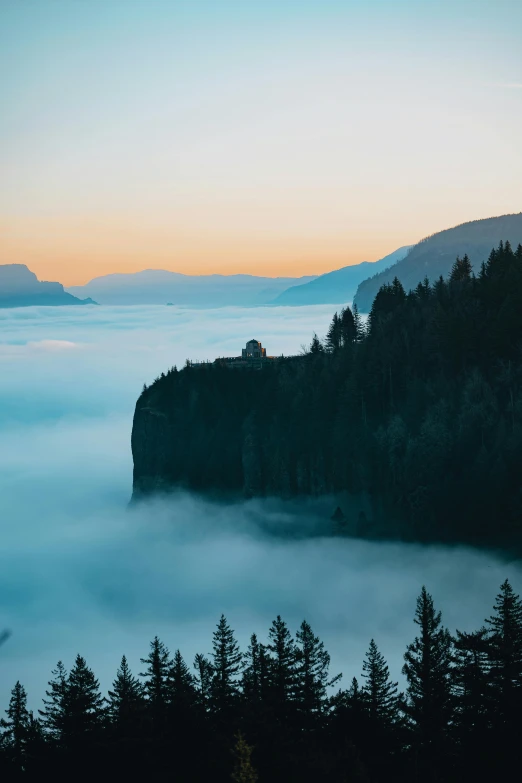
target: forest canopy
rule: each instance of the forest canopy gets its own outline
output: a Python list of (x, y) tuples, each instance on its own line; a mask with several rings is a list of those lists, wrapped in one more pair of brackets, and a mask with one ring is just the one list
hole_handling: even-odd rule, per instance
[(60, 661), (52, 673), (43, 703), (35, 716), (29, 709), (25, 687), (16, 681), (0, 727), (0, 772), (3, 780), (79, 779), (116, 780), (164, 777), (184, 782), (231, 781), (241, 782), (343, 781), (448, 781), (505, 780), (520, 761), (519, 738), (522, 727), (522, 602), (507, 580), (501, 586), (491, 615), (479, 630), (450, 633), (425, 586), (416, 600), (413, 637), (405, 649), (402, 693), (375, 639), (370, 640), (359, 674), (341, 682), (339, 674), (330, 672), (330, 657), (323, 643), (305, 619), (294, 635), (279, 615), (263, 640), (253, 633), (247, 649), (241, 651), (233, 630), (223, 614), (215, 627), (210, 655), (197, 654), (191, 668), (177, 649), (172, 655), (164, 642), (155, 636), (141, 662), (141, 671), (136, 677), (124, 655), (108, 693), (104, 697), (95, 674), (80, 654), (69, 669)]

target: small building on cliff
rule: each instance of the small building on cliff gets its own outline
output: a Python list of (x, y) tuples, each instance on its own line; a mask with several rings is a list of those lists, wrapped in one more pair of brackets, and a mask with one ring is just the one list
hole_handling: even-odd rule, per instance
[(266, 358), (266, 350), (258, 340), (252, 339), (246, 343), (246, 347), (242, 349), (242, 360), (249, 360), (262, 359)]
[[(246, 347), (242, 349), (241, 356), (227, 357), (219, 357), (214, 360), (213, 364), (221, 364), (234, 369), (248, 368), (253, 369), (260, 369), (269, 362), (274, 361), (276, 357), (266, 355), (266, 350), (258, 340), (252, 339), (246, 343)], [(189, 361), (190, 366), (201, 367), (207, 366), (213, 362), (194, 361), (196, 362)]]

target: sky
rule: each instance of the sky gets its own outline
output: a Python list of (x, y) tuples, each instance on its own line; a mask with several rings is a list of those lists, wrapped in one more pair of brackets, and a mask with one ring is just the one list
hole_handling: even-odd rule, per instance
[[(182, 365), (186, 357), (203, 359), (239, 351), (238, 335), (261, 336), (270, 352), (296, 353), (316, 329), (322, 336), (332, 315), (330, 306), (195, 311), (151, 306), (22, 308), (0, 311), (0, 629), (9, 628), (13, 634), (0, 649), (0, 717), (7, 705), (9, 692), (18, 679), (27, 689), (31, 709), (40, 708), (47, 682), (59, 658), (70, 669), (77, 653), (84, 654), (106, 693), (124, 653), (135, 673), (142, 670), (139, 659), (147, 655), (149, 642), (157, 634), (173, 652), (179, 647), (190, 666), (196, 652), (211, 653), (212, 632), (223, 611), (234, 629), (244, 651), (252, 631), (265, 641), (271, 621), (281, 613), (293, 633), (306, 617), (332, 656), (332, 674), (342, 671), (344, 688), (361, 670), (362, 660), (372, 635), (389, 662), (393, 677), (400, 679), (404, 646), (414, 638), (415, 600), (425, 583), (450, 629), (473, 630), (489, 615), (501, 582), (508, 576), (516, 590), (522, 591), (522, 566), (491, 554), (464, 549), (332, 538), (330, 532), (331, 500), (311, 504), (252, 500), (221, 507), (186, 493), (128, 510), (132, 476), (130, 437), (134, 403), (143, 384), (174, 363)], [(315, 531), (315, 537), (299, 536), (301, 530)]]
[(0, 263), (25, 263), (43, 279), (56, 279), (66, 285), (81, 284), (98, 275), (160, 267), (191, 274), (240, 272), (270, 276), (316, 274), (364, 260), (372, 261), (432, 233), (469, 220), (520, 211), (522, 170), (519, 136), (522, 123), (522, 3), (515, 0), (115, 0), (2, 0), (0, 7)]

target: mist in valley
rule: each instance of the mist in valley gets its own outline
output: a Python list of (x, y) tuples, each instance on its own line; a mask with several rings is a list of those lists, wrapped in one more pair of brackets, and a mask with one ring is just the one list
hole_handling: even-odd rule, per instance
[(394, 678), (399, 678), (405, 644), (414, 636), (413, 613), (421, 584), (427, 586), (450, 629), (472, 630), (488, 615), (500, 583), (508, 576), (517, 592), (522, 589), (521, 567), (496, 555), (459, 548), (430, 547), (334, 538), (329, 534), (329, 503), (250, 500), (226, 505), (181, 493), (128, 508), (132, 473), (130, 438), (134, 404), (142, 386), (175, 363), (237, 354), (248, 338), (261, 339), (269, 354), (293, 354), (316, 333), (323, 335), (332, 316), (332, 307), (191, 310), (151, 307), (25, 308), (1, 311), (0, 372), (0, 628), (10, 628), (13, 636), (1, 647), (0, 710), (5, 708), (11, 687), (18, 678), (27, 688), (31, 706), (38, 707), (51, 671), (60, 658), (68, 668), (79, 651), (107, 689), (124, 652), (136, 673), (152, 637), (157, 634), (172, 651), (179, 648), (189, 663), (196, 652), (210, 652), (212, 632), (222, 611), (227, 616), (244, 650), (253, 630), (264, 640), (272, 619), (280, 613), (294, 632), (304, 617), (323, 640), (332, 657), (332, 672), (344, 672), (344, 685), (358, 675), (370, 638), (375, 638), (389, 662)]

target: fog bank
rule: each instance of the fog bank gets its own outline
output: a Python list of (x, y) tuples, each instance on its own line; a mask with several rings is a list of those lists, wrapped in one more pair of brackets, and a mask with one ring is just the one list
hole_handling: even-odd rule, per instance
[[(127, 509), (131, 488), (130, 432), (134, 403), (142, 384), (175, 363), (238, 353), (245, 340), (256, 337), (273, 353), (295, 353), (314, 331), (323, 335), (333, 312), (330, 306), (303, 308), (226, 309), (213, 312), (154, 307), (104, 308), (29, 308), (0, 312), (0, 628), (9, 627), (14, 633), (1, 649), (0, 711), (6, 708), (9, 690), (18, 678), (27, 687), (32, 706), (37, 706), (58, 658), (70, 666), (77, 651), (85, 656), (106, 689), (124, 652), (136, 672), (155, 633), (173, 650), (179, 647), (190, 663), (194, 653), (211, 651), (211, 634), (221, 612), (225, 613), (244, 647), (252, 630), (264, 639), (271, 621), (280, 613), (294, 631), (305, 616), (332, 654), (332, 671), (344, 671), (344, 683), (360, 673), (362, 658), (372, 635), (390, 662), (393, 675), (399, 677), (404, 646), (416, 632), (412, 621), (417, 593), (425, 582), (450, 628), (472, 629), (488, 616), (498, 587), (506, 576), (522, 591), (520, 565), (504, 562), (495, 555), (466, 550), (337, 539), (325, 535), (308, 538), (291, 536), (303, 526), (324, 526), (328, 511), (320, 505), (255, 500), (223, 507), (183, 493)], [(267, 527), (286, 531), (281, 539), (264, 532)]]

